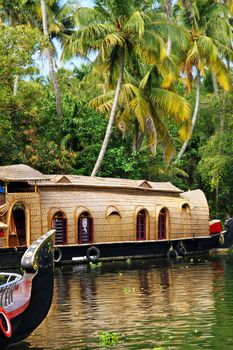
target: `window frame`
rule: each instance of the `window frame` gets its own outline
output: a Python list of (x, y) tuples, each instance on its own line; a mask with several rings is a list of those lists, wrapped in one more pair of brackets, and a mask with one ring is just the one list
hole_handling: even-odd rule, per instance
[[(52, 220), (52, 226), (55, 230), (56, 228), (55, 239), (55, 245), (66, 245), (68, 240), (67, 227), (67, 219), (65, 215), (62, 211), (58, 211), (53, 215)], [(58, 239), (57, 232), (57, 224), (56, 220), (60, 220), (61, 221), (62, 231), (62, 242), (56, 240)]]
[(136, 240), (139, 241), (146, 240), (147, 228), (147, 213), (145, 209), (141, 209), (137, 214), (136, 223)]
[[(78, 218), (78, 236), (77, 238), (78, 244), (84, 244), (93, 243), (94, 239), (94, 227), (93, 218), (90, 214), (90, 213), (86, 211), (81, 213)], [(86, 218), (88, 220), (87, 223), (87, 241), (84, 241), (83, 238), (83, 233), (81, 236), (81, 233), (83, 226), (81, 226), (82, 224), (82, 220)]]

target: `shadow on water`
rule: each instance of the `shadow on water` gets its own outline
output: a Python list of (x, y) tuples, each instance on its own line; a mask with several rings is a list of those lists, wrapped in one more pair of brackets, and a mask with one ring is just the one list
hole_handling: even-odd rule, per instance
[(19, 344), (9, 346), (9, 349), (14, 350), (30, 350), (28, 349), (33, 350), (44, 350), (44, 348), (40, 347), (35, 347), (30, 344), (30, 342), (22, 341), (24, 342), (18, 343)]
[(125, 350), (136, 349), (158, 349), (162, 350), (169, 349), (189, 350), (204, 349), (216, 350), (218, 349), (229, 350), (233, 348), (232, 324), (233, 318), (233, 256), (210, 258), (206, 256), (187, 257), (176, 260), (128, 260), (123, 262), (66, 266), (55, 270), (55, 283), (53, 303), (49, 315), (36, 331), (30, 336), (26, 342), (10, 348), (16, 350), (79, 350), (104, 349), (109, 345), (102, 342), (101, 334), (105, 337), (104, 341), (108, 341), (115, 333), (116, 342), (111, 345), (111, 349)]

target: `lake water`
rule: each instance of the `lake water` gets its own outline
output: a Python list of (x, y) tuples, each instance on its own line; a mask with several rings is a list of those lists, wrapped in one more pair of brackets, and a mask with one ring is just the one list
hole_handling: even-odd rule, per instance
[[(148, 349), (153, 350), (182, 349), (186, 350), (207, 349), (225, 350), (233, 348), (233, 255), (212, 259), (205, 257), (197, 257), (182, 259), (168, 263), (163, 263), (153, 260), (106, 263), (101, 266), (67, 266), (61, 269), (56, 269), (55, 278), (55, 289), (52, 307), (46, 319), (34, 333), (24, 342), (19, 345), (11, 347), (12, 350), (25, 350), (30, 349), (39, 350), (114, 349)], [(113, 345), (108, 347), (109, 342)]]

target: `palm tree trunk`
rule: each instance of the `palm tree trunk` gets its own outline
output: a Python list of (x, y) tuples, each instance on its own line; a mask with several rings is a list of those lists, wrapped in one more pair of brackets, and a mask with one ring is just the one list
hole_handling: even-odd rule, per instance
[(107, 149), (115, 119), (116, 112), (117, 110), (117, 106), (123, 82), (124, 74), (124, 69), (125, 59), (124, 50), (123, 47), (121, 51), (120, 62), (120, 72), (117, 84), (113, 103), (110, 115), (109, 120), (104, 139), (99, 155), (93, 170), (91, 176), (96, 176), (102, 164), (103, 159)]
[(213, 87), (215, 95), (216, 93), (217, 95), (219, 91), (218, 88), (216, 76), (213, 72), (211, 72)]
[[(49, 47), (47, 47), (46, 50), (46, 54), (48, 59), (49, 71), (50, 75), (53, 85), (55, 93), (56, 99), (56, 108), (58, 116), (62, 115), (61, 105), (60, 90), (57, 80), (56, 74), (55, 72), (53, 59), (51, 51)], [(46, 8), (45, 0), (41, 0), (41, 4), (42, 18), (43, 28), (44, 38), (49, 41), (49, 37), (48, 26)]]
[[(172, 16), (171, 15), (171, 0), (166, 0), (166, 5), (165, 3), (167, 18), (169, 23), (171, 23)], [(171, 51), (172, 45), (172, 41), (170, 35), (168, 37), (167, 48), (166, 52), (166, 56), (169, 56)]]
[(139, 127), (137, 119), (134, 124), (135, 125), (134, 130), (134, 137), (132, 149), (133, 150), (133, 154), (137, 154), (136, 153), (138, 149), (139, 132)]
[(185, 142), (184, 143), (174, 163), (176, 163), (180, 160), (183, 155), (185, 151), (189, 141), (191, 138), (196, 122), (198, 115), (200, 104), (201, 86), (201, 79), (200, 72), (198, 69), (197, 74), (197, 86), (196, 97), (195, 106), (194, 110), (191, 124), (191, 128), (189, 134), (188, 140)]
[(17, 94), (18, 87), (19, 75), (16, 75), (14, 79), (13, 94), (15, 97)]

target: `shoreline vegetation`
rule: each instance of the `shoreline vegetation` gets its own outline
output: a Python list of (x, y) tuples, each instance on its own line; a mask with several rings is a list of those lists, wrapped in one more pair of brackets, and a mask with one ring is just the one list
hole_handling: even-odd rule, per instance
[[(233, 145), (232, 130), (233, 126), (232, 107), (232, 23), (233, 7), (231, 1), (187, 0), (181, 2), (166, 0), (156, 2), (149, 0), (95, 0), (92, 8), (81, 6), (71, 1), (45, 0), (38, 1), (24, 0), (0, 1), (0, 165), (7, 165), (24, 163), (44, 173), (60, 173), (150, 180), (155, 181), (170, 181), (183, 190), (201, 188), (206, 194), (210, 208), (210, 216), (225, 219), (233, 216)], [(49, 60), (49, 75), (45, 77), (40, 75), (37, 64), (40, 59)], [(78, 58), (83, 63), (66, 70), (63, 63)], [(60, 44), (63, 62), (58, 61), (55, 42)]]

